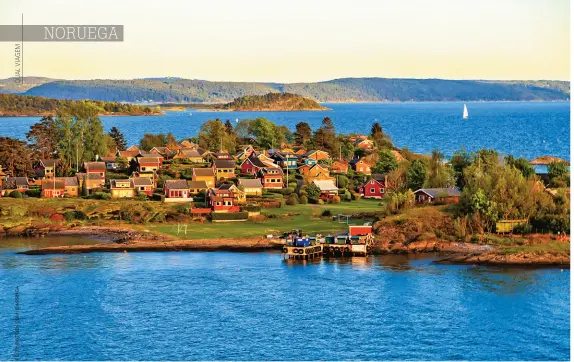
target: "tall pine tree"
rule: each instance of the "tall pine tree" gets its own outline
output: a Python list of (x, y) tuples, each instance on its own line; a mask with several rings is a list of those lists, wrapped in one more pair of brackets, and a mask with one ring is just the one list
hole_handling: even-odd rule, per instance
[(117, 150), (122, 151), (126, 150), (127, 146), (127, 142), (124, 136), (115, 126), (111, 128), (109, 132), (109, 136), (114, 140), (115, 146)]

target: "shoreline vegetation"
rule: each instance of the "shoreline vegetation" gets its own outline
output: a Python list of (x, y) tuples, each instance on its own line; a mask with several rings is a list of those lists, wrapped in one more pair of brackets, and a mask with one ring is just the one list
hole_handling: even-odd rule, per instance
[(171, 103), (159, 104), (160, 109), (165, 110), (180, 110), (193, 109), (200, 112), (203, 111), (252, 111), (322, 111), (330, 109), (321, 105), (315, 101), (295, 94), (285, 93), (269, 93), (265, 95), (245, 96), (234, 99), (232, 102), (221, 104), (203, 104), (195, 103), (183, 104)]
[(163, 114), (159, 109), (145, 106), (115, 102), (109, 102), (94, 100), (66, 100), (33, 96), (25, 96), (13, 94), (0, 94), (0, 117), (22, 117), (35, 116), (44, 117), (57, 115), (60, 109), (73, 107), (82, 103), (94, 107), (98, 116), (115, 115), (137, 116), (148, 115), (150, 116)]
[[(530, 162), (523, 158), (503, 157), (490, 148), (472, 152), (461, 149), (448, 160), (436, 149), (429, 155), (416, 154), (405, 148), (397, 148), (378, 122), (374, 122), (368, 134), (340, 134), (327, 116), (316, 130), (302, 120), (293, 130), (262, 117), (241, 120), (234, 126), (230, 120), (210, 119), (202, 125), (197, 136), (178, 140), (171, 134), (145, 134), (137, 145), (128, 146), (123, 134), (115, 127), (105, 134), (96, 104), (80, 101), (59, 109), (56, 118), (46, 117), (30, 127), (25, 141), (0, 136), (0, 164), (4, 165), (0, 211), (0, 232), (7, 236), (30, 236), (80, 234), (101, 237), (134, 250), (260, 250), (274, 247), (285, 233), (298, 229), (309, 235), (335, 236), (349, 231), (348, 225), (372, 224), (375, 253), (449, 252), (458, 254), (453, 263), (560, 265), (569, 258), (570, 206), (570, 171), (566, 162), (546, 157), (548, 174), (538, 175)], [(42, 252), (123, 251), (122, 247), (107, 244), (93, 247), (50, 249)], [(244, 103), (249, 106), (269, 99), (249, 97)]]

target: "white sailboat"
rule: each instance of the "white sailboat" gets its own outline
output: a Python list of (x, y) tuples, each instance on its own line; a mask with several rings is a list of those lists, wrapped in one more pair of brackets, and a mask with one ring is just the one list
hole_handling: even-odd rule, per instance
[(464, 104), (463, 113), (463, 119), (468, 119), (468, 112), (466, 104)]

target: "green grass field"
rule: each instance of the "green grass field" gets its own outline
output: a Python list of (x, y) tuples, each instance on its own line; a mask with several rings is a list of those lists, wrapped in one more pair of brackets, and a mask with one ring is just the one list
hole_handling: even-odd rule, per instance
[[(263, 236), (269, 234), (278, 234), (295, 229), (300, 229), (309, 234), (320, 233), (324, 235), (340, 232), (347, 229), (347, 224), (334, 221), (329, 217), (320, 217), (324, 210), (329, 209), (333, 215), (376, 211), (381, 210), (380, 201), (364, 200), (335, 204), (313, 205), (297, 205), (280, 208), (262, 210), (262, 215), (277, 215), (262, 222), (247, 221), (243, 222), (219, 223), (206, 222), (202, 224), (196, 223), (189, 223), (187, 227), (187, 234), (177, 233), (177, 225), (169, 224), (158, 224), (148, 226), (149, 230), (171, 235), (181, 239), (200, 239)], [(366, 220), (353, 220), (349, 223), (361, 223)]]

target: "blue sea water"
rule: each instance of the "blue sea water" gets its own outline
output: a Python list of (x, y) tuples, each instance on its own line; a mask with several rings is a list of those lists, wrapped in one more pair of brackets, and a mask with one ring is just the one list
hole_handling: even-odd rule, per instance
[[(199, 128), (206, 120), (217, 118), (224, 120), (265, 117), (294, 131), (297, 122), (306, 121), (314, 128), (319, 127), (324, 117), (331, 117), (338, 133), (369, 133), (373, 123), (377, 120), (399, 148), (406, 147), (415, 152), (428, 153), (437, 148), (448, 156), (464, 147), (470, 151), (482, 148), (493, 148), (504, 154), (532, 158), (543, 155), (550, 155), (570, 159), (570, 103), (564, 102), (467, 102), (470, 118), (462, 119), (463, 102), (431, 102), (427, 103), (371, 103), (349, 104), (325, 104), (331, 111), (305, 112), (202, 112), (191, 110), (184, 112), (169, 112), (165, 115), (152, 117), (140, 116), (115, 116), (101, 117), (106, 130), (114, 126), (118, 127), (126, 136), (130, 144), (136, 144), (145, 133), (164, 133), (171, 132), (179, 139), (197, 135)], [(39, 117), (0, 118), (1, 131), (0, 135), (23, 138), (31, 125), (37, 121)]]
[[(18, 255), (15, 251), (55, 241), (28, 239), (27, 245), (0, 240), (0, 359), (45, 360), (172, 360), (176, 359), (287, 360), (404, 360), (565, 360), (569, 358), (570, 335), (569, 292), (570, 271), (557, 269), (514, 269), (465, 266), (434, 265), (430, 256), (386, 256), (296, 264), (284, 262), (279, 253), (182, 252), (30, 256)], [(19, 290), (19, 304), (15, 296), (16, 286)]]

